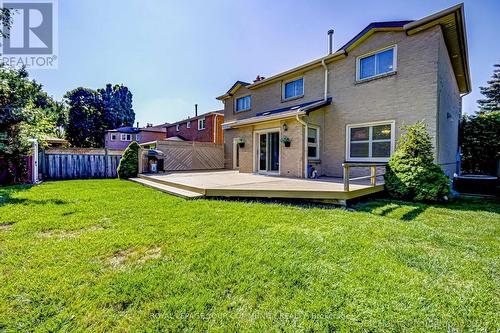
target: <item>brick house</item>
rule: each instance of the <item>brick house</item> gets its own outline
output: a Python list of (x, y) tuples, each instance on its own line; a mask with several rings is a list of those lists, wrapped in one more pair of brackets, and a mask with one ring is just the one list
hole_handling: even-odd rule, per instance
[(218, 144), (223, 144), (223, 135), (222, 124), (224, 121), (224, 115), (222, 110), (210, 112), (170, 124), (166, 125), (166, 130), (167, 140), (193, 141), (202, 142), (212, 142)]
[(165, 124), (160, 125), (143, 127), (140, 128), (128, 126), (106, 131), (105, 136), (105, 148), (122, 150), (126, 148), (133, 140), (140, 144), (153, 141), (160, 140), (164, 140), (166, 136)]
[[(321, 176), (343, 176), (343, 162), (368, 163), (386, 163), (393, 153), (403, 125), (424, 120), (433, 139), (435, 162), (441, 166), (449, 177), (457, 171), (458, 131), (461, 114), (461, 97), (471, 91), (463, 3), (450, 8), (416, 21), (396, 21), (372, 23), (336, 52), (332, 50), (332, 31), (330, 31), (330, 52), (325, 56), (281, 73), (249, 83), (238, 81), (224, 94), (216, 98), (224, 103), (224, 125), (225, 167), (247, 173), (257, 173), (308, 178), (313, 167)], [(284, 144), (287, 138), (291, 144)]]

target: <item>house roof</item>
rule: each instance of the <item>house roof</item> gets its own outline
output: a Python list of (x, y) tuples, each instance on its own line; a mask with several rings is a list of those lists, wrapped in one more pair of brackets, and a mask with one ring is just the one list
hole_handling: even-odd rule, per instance
[(141, 132), (165, 132), (165, 124), (161, 124), (163, 125), (159, 125), (147, 127), (141, 127), (141, 128), (130, 126), (125, 126), (114, 129), (108, 130), (105, 132), (112, 132), (129, 133), (133, 134)]
[(251, 84), (243, 81), (239, 81), (239, 80), (235, 82), (231, 87), (225, 94), (215, 98), (221, 100), (226, 98), (232, 95), (241, 87), (250, 85)]
[(258, 113), (253, 117), (228, 122), (222, 124), (223, 129), (235, 128), (236, 127), (247, 126), (251, 124), (271, 121), (289, 118), (292, 118), (298, 115), (306, 115), (313, 111), (321, 108), (331, 104), (333, 98), (329, 97), (326, 100), (322, 99), (300, 104), (295, 105), (283, 108), (266, 111)]
[(375, 32), (381, 31), (385, 31), (389, 30), (390, 31), (399, 29), (403, 30), (404, 25), (411, 22), (413, 22), (409, 20), (403, 21), (396, 21), (376, 22), (372, 22), (359, 33), (348, 42), (339, 49), (348, 52), (351, 50), (361, 42), (367, 38)]
[[(322, 62), (328, 63), (345, 58), (351, 50), (356, 47), (374, 33), (380, 31), (405, 31), (408, 35), (412, 35), (434, 26), (441, 26), (458, 85), (460, 93), (469, 93), (471, 90), (466, 36), (463, 3), (457, 5), (418, 20), (413, 21), (407, 20), (397, 21), (377, 22), (371, 23), (336, 52), (317, 59), (307, 63), (269, 77), (263, 80), (246, 85), (248, 89), (254, 89), (275, 82), (311, 69), (320, 66)], [(222, 100), (231, 96), (230, 92), (235, 88), (236, 83), (227, 93), (216, 98)]]
[(218, 110), (216, 111), (211, 111), (194, 117), (185, 119), (172, 123), (170, 123), (163, 126), (166, 128), (167, 128), (175, 126), (179, 124), (185, 123), (189, 121), (197, 120), (198, 119), (203, 118), (209, 115), (215, 114), (223, 116), (224, 115), (223, 110)]

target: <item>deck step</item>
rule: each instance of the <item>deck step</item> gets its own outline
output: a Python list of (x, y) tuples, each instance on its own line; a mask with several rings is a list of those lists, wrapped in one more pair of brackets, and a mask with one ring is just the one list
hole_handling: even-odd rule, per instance
[(171, 186), (152, 181), (142, 178), (130, 178), (131, 181), (156, 189), (169, 194), (187, 199), (196, 199), (205, 196), (202, 194)]

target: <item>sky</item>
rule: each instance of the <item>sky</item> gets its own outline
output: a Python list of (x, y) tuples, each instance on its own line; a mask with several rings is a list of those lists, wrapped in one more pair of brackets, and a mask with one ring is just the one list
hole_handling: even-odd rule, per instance
[[(221, 109), (223, 105), (215, 97), (224, 94), (236, 80), (251, 82), (258, 75), (267, 77), (321, 57), (327, 53), (327, 31), (333, 27), (335, 51), (371, 22), (380, 21), (418, 19), (460, 3), (456, 0), (393, 0), (365, 1), (263, 0), (241, 1), (89, 0), (58, 0), (58, 33), (59, 63), (57, 69), (30, 69), (30, 76), (42, 84), (47, 92), (58, 100), (68, 91), (80, 86), (95, 89), (103, 87), (108, 83), (126, 85), (132, 92), (136, 119), (140, 124), (172, 122), (194, 115), (194, 103), (198, 104), (200, 113)], [(480, 98), (479, 86), (484, 86), (491, 76), (494, 63), (500, 62), (500, 0), (465, 0), (465, 14), (473, 92), (463, 98), (463, 112), (473, 113), (477, 108), (476, 100)]]

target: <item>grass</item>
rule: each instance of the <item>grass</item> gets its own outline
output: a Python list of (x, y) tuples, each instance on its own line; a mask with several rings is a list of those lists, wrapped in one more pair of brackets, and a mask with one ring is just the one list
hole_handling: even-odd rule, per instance
[(298, 206), (264, 203), (205, 200), (187, 201), (126, 181), (112, 180), (88, 180), (45, 183), (35, 187), (0, 188), (0, 331), (284, 331), (342, 331), (429, 332), (433, 331), (470, 332), (499, 331), (500, 203), (489, 201), (459, 201), (452, 204), (437, 206), (378, 200), (356, 205), (356, 212), (326, 207)]

